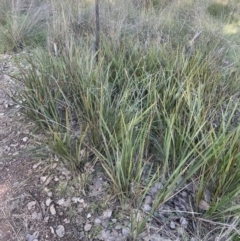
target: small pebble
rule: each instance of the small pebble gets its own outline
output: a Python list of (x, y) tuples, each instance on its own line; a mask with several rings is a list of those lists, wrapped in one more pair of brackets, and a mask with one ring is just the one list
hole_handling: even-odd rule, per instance
[(56, 233), (60, 238), (64, 236), (65, 234), (65, 229), (63, 225), (58, 225), (56, 229)]
[(112, 219), (110, 220), (114, 223), (117, 223), (117, 219)]
[(171, 221), (170, 224), (170, 228), (173, 230), (177, 229), (176, 228), (175, 222)]
[(110, 209), (108, 209), (104, 211), (102, 216), (104, 217), (102, 218), (110, 218), (112, 215), (112, 210)]
[(115, 229), (118, 230), (122, 229), (122, 226), (118, 224), (118, 225), (115, 226)]
[(52, 200), (53, 199), (48, 198), (46, 201), (46, 206), (49, 206), (51, 204)]
[(60, 180), (59, 179), (56, 175), (54, 178), (55, 183), (56, 182)]
[(22, 138), (23, 143), (24, 142), (27, 142), (28, 138), (29, 137), (26, 137)]
[(143, 209), (145, 212), (149, 212), (151, 210), (151, 206), (149, 204), (145, 204), (143, 205)]
[(96, 224), (101, 224), (102, 221), (98, 218), (96, 218), (94, 222)]
[(188, 221), (183, 217), (181, 217), (180, 222), (181, 226), (186, 229), (188, 225)]
[(50, 197), (52, 197), (52, 192), (48, 192), (47, 195)]
[(55, 215), (56, 214), (56, 210), (54, 206), (55, 205), (51, 205), (50, 207), (50, 211), (52, 215)]
[(54, 230), (52, 226), (50, 226), (51, 233), (54, 234), (55, 234)]
[(210, 206), (206, 201), (202, 200), (200, 200), (199, 204), (199, 208), (205, 211), (209, 210)]
[(57, 201), (57, 203), (58, 205), (63, 206), (63, 205), (65, 202), (64, 198), (63, 198)]
[(188, 196), (187, 192), (183, 191), (180, 193), (183, 198), (184, 198)]
[(32, 201), (28, 203), (27, 206), (29, 210), (33, 208), (36, 204), (36, 201)]
[(42, 218), (42, 214), (41, 213), (33, 212), (32, 215), (32, 219), (40, 220)]
[(79, 197), (73, 197), (72, 199), (73, 203), (84, 203), (84, 200)]
[(152, 197), (148, 195), (148, 196), (145, 197), (145, 199), (144, 203), (147, 204), (151, 204), (152, 202)]
[(149, 193), (152, 194), (152, 195), (157, 193), (157, 188), (156, 187), (152, 187), (151, 189), (150, 187)]
[(91, 224), (86, 224), (84, 227), (84, 231), (88, 232), (89, 231), (91, 230), (92, 226)]
[(27, 234), (26, 239), (26, 241), (32, 241), (37, 240), (38, 236), (39, 236), (39, 232), (37, 231), (35, 232), (31, 235), (32, 234)]
[(66, 218), (62, 221), (65, 223), (70, 223), (70, 220)]

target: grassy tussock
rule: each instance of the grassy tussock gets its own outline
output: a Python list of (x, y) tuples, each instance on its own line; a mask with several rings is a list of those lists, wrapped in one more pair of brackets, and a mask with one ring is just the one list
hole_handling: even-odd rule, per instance
[(17, 0), (12, 1), (2, 0), (0, 3), (0, 51), (3, 52), (16, 52), (23, 49), (25, 47), (40, 45), (46, 43), (47, 29), (46, 24), (50, 17), (49, 4), (45, 3), (40, 3), (36, 1), (32, 0), (28, 0), (23, 1)]
[[(196, 204), (196, 212), (205, 192), (210, 190), (212, 197), (208, 204), (210, 208), (205, 212), (204, 217), (215, 221), (239, 216), (239, 207), (237, 203), (240, 191), (238, 185), (240, 155), (238, 117), (239, 102), (236, 97), (239, 91), (239, 77), (237, 73), (238, 59), (231, 54), (232, 46), (225, 39), (226, 35), (214, 21), (206, 10), (211, 1), (205, 1), (203, 6), (197, 13), (193, 10), (199, 7), (200, 1), (172, 1), (156, 7), (155, 1), (146, 6), (132, 2), (119, 1), (114, 2), (102, 1), (100, 6), (101, 40), (98, 64), (95, 60), (94, 43), (94, 18), (93, 3), (76, 1), (73, 9), (73, 3), (51, 1), (52, 11), (51, 20), (48, 24), (48, 44), (46, 48), (36, 48), (27, 60), (30, 67), (27, 71), (22, 67), (22, 75), (27, 89), (23, 93), (25, 112), (30, 116), (44, 129), (53, 135), (49, 145), (72, 170), (81, 170), (90, 155), (98, 159), (112, 183), (113, 191), (122, 203), (127, 203), (129, 198), (135, 200), (135, 206), (140, 204), (152, 184), (159, 179), (164, 183), (163, 191), (158, 196), (149, 215), (137, 227), (132, 229), (135, 240), (144, 228), (147, 221), (157, 207), (167, 201), (187, 182), (197, 179), (198, 187), (195, 198)], [(228, 66), (224, 65), (224, 61), (233, 61)], [(211, 29), (208, 28), (207, 22), (215, 26)]]

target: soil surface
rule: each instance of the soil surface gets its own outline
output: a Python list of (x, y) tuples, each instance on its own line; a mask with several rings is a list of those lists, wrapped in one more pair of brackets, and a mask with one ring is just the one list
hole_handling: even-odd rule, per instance
[(30, 194), (30, 190), (37, 188), (30, 184), (32, 170), (31, 165), (34, 161), (26, 155), (22, 155), (33, 143), (34, 141), (31, 134), (32, 123), (26, 122), (23, 118), (21, 111), (21, 106), (15, 103), (10, 96), (16, 94), (18, 90), (23, 88), (22, 84), (13, 80), (9, 75), (10, 74), (16, 72), (16, 68), (12, 64), (12, 56), (8, 55), (2, 55), (0, 58), (0, 137), (0, 218), (0, 241), (26, 240), (26, 234), (29, 230), (29, 221), (27, 215), (23, 210), (27, 200), (33, 199)]
[(25, 167), (23, 166), (27, 164), (27, 160), (16, 157), (18, 151), (22, 150), (27, 144), (20, 140), (26, 129), (27, 128), (22, 129), (25, 125), (19, 121), (19, 116), (18, 116), (20, 107), (14, 104), (7, 92), (10, 93), (15, 87), (12, 80), (5, 74), (9, 68), (8, 63), (8, 58), (11, 57), (6, 55), (1, 57), (0, 74), (0, 147), (0, 200), (0, 240), (16, 240), (17, 233), (15, 220), (12, 215), (17, 207), (16, 202), (17, 187), (19, 182), (27, 177), (27, 172)]

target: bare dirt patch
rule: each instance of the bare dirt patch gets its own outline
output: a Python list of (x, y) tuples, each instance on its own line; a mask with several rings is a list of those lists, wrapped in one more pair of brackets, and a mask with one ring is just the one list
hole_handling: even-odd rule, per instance
[(12, 57), (8, 55), (3, 55), (0, 60), (0, 67), (1, 71), (0, 76), (0, 151), (1, 160), (0, 158), (0, 238), (2, 241), (21, 240), (19, 231), (22, 231), (22, 223), (19, 216), (15, 215), (19, 210), (19, 204), (22, 200), (22, 189), (24, 186), (24, 182), (28, 179), (29, 169), (29, 162), (32, 160), (18, 155), (30, 145), (29, 137), (31, 125), (32, 124), (21, 121), (20, 106), (13, 102), (9, 95), (12, 93), (17, 91), (21, 87), (20, 83), (14, 82), (6, 73), (12, 68), (10, 59)]

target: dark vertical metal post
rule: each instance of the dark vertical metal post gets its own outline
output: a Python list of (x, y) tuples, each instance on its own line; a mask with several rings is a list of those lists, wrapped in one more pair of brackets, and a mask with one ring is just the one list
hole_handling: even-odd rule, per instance
[(96, 40), (95, 44), (96, 58), (96, 62), (98, 62), (99, 57), (99, 53), (100, 37), (100, 26), (99, 11), (99, 0), (95, 0), (95, 6), (96, 22)]

